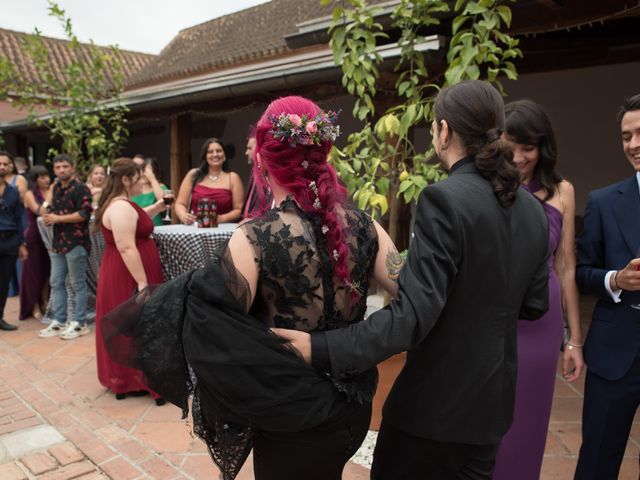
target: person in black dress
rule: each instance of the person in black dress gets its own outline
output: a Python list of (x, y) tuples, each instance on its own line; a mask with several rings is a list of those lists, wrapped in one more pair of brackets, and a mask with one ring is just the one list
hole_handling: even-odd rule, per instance
[[(340, 480), (345, 463), (356, 452), (368, 429), (377, 378), (375, 367), (355, 376), (337, 381), (312, 369), (271, 331), (271, 327), (293, 328), (307, 332), (328, 331), (362, 321), (366, 308), (366, 297), (372, 278), (393, 295), (397, 289), (395, 280), (402, 265), (401, 257), (386, 233), (373, 219), (353, 206), (326, 157), (339, 131), (335, 112), (323, 112), (312, 101), (299, 97), (287, 97), (272, 101), (256, 127), (256, 159), (254, 170), (258, 200), (251, 219), (242, 224), (216, 258), (203, 268), (155, 288), (147, 288), (133, 300), (102, 320), (103, 335), (113, 358), (146, 372), (149, 386), (187, 413), (189, 395), (193, 393), (194, 431), (203, 438), (225, 479), (234, 479), (252, 447), (256, 480)], [(117, 339), (123, 335), (129, 337), (131, 349), (123, 352)]]

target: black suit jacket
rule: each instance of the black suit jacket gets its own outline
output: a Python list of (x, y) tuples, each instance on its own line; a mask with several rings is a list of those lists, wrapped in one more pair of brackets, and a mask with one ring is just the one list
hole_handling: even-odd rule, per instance
[(418, 203), (414, 233), (406, 265), (399, 278), (399, 296), (387, 308), (373, 314), (367, 320), (343, 329), (328, 331), (312, 337), (314, 357), (326, 348), (334, 377), (345, 378), (370, 367), (398, 352), (408, 350), (407, 361), (392, 389), (383, 410), (384, 420), (412, 435), (439, 441), (488, 445), (499, 443), (512, 421), (516, 378), (516, 327), (518, 318), (536, 319), (548, 309), (548, 231), (547, 220), (540, 203), (524, 190), (519, 191), (514, 205), (506, 209), (499, 205), (488, 181), (481, 176), (473, 163), (467, 163), (451, 173), (448, 179), (424, 189)]

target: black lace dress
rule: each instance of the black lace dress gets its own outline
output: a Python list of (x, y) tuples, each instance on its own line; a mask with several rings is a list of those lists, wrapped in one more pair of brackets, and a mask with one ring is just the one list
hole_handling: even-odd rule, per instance
[[(150, 388), (188, 413), (188, 398), (193, 397), (192, 412), (195, 432), (205, 441), (225, 480), (235, 478), (255, 442), (267, 434), (297, 435), (317, 439), (319, 433), (341, 429), (354, 418), (369, 412), (377, 380), (375, 369), (339, 382), (310, 368), (268, 329), (273, 326), (309, 331), (335, 329), (362, 320), (366, 308), (365, 301), (378, 247), (376, 232), (370, 217), (355, 208), (346, 208), (344, 218), (348, 226), (349, 265), (353, 286), (335, 285), (321, 224), (316, 217), (300, 211), (292, 200), (286, 200), (281, 206), (241, 226), (251, 243), (259, 271), (257, 291), (252, 306), (246, 280), (236, 271), (226, 247), (204, 267), (161, 285), (147, 288), (104, 318), (101, 328), (108, 349), (115, 361), (143, 371)], [(343, 465), (363, 440), (352, 436), (345, 449)], [(353, 298), (353, 288), (361, 293)], [(257, 445), (253, 460), (259, 456)], [(310, 473), (316, 467), (308, 465)]]

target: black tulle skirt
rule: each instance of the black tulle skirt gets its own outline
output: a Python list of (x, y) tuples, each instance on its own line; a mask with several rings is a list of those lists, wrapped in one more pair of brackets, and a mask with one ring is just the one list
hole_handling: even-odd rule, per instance
[(285, 344), (260, 321), (247, 314), (249, 299), (247, 283), (234, 267), (226, 250), (206, 266), (158, 286), (150, 286), (103, 318), (101, 327), (106, 346), (114, 361), (143, 371), (149, 387), (180, 408), (187, 416), (191, 397), (194, 430), (206, 443), (213, 459), (222, 472), (225, 480), (234, 479), (245, 461), (253, 445), (256, 431), (291, 433), (322, 429), (341, 428), (364, 409), (368, 409), (376, 387), (377, 371), (373, 369), (346, 381), (339, 382), (324, 374), (320, 374), (305, 364), (291, 347)]

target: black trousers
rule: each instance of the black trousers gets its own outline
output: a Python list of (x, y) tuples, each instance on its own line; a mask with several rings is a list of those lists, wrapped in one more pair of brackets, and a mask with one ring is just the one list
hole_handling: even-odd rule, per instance
[(610, 381), (587, 371), (583, 408), (582, 431), (583, 440), (574, 479), (579, 480), (617, 480), (633, 420), (640, 403), (640, 355), (638, 355), (628, 372), (620, 380)]
[(367, 433), (371, 416), (371, 403), (363, 406), (350, 418), (345, 423), (334, 428), (320, 428), (298, 433), (257, 432), (253, 450), (253, 456), (255, 480), (341, 480), (344, 466), (361, 445)]
[(18, 251), (19, 243), (18, 234), (7, 238), (0, 238), (0, 318), (3, 318), (4, 310), (8, 293), (9, 283), (13, 274), (14, 274)]
[(371, 476), (372, 480), (491, 480), (496, 458), (499, 445), (476, 445), (440, 442), (413, 436), (402, 431), (387, 423), (383, 419), (375, 448)]

